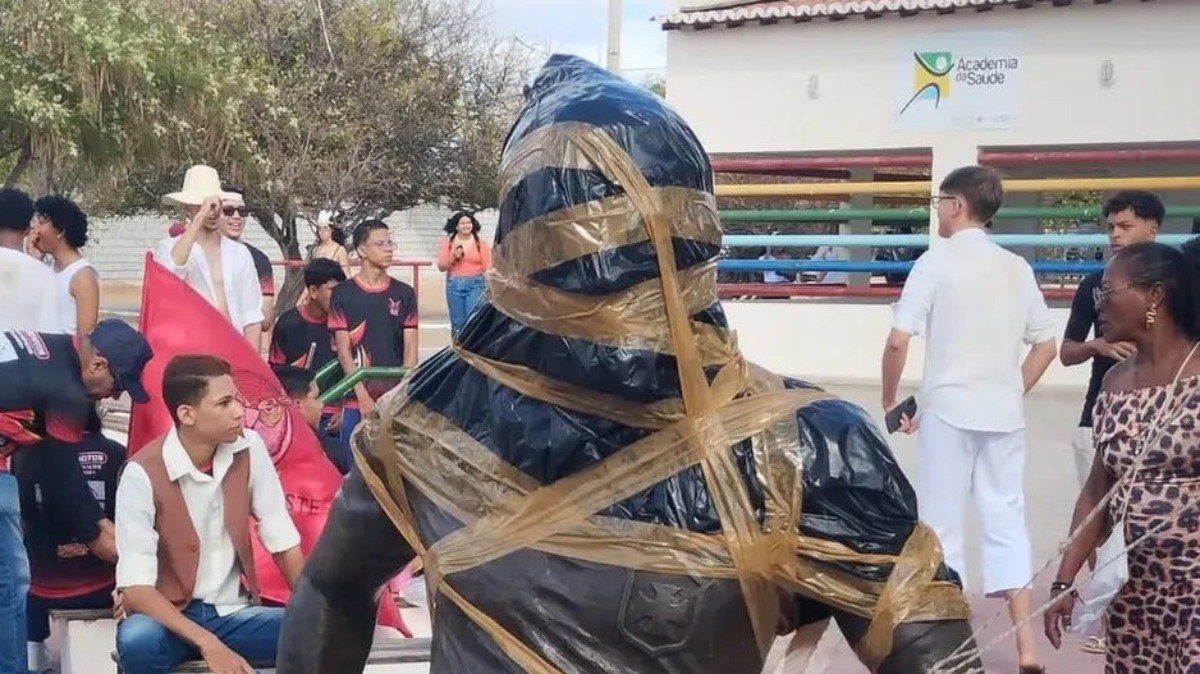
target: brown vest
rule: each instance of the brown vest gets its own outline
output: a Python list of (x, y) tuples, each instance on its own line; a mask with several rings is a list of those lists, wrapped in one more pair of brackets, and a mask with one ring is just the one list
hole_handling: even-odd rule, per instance
[[(155, 509), (155, 529), (158, 534), (158, 568), (156, 589), (175, 605), (181, 607), (192, 601), (199, 563), (199, 538), (192, 521), (180, 485), (169, 478), (163, 455), (165, 435), (147, 445), (130, 459), (145, 470), (151, 484)], [(243, 587), (248, 590), (254, 603), (259, 602), (259, 591), (249, 534), (250, 504), (249, 482), (250, 476), (249, 450), (235, 452), (233, 462), (221, 481), (225, 525), (235, 549), (237, 559), (241, 567)]]

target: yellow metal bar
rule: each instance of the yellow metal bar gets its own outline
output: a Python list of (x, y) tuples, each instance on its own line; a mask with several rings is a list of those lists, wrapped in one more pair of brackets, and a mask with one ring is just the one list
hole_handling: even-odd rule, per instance
[[(795, 197), (870, 194), (930, 194), (931, 185), (928, 181), (906, 181), (902, 182), (848, 182), (769, 184), (717, 185), (716, 196), (725, 197)], [(1004, 189), (1008, 192), (1100, 191), (1126, 189), (1167, 190), (1200, 189), (1200, 176), (1161, 176), (1155, 177), (1022, 179), (1004, 181)]]
[(779, 196), (794, 197), (866, 194), (929, 194), (930, 185), (928, 181), (904, 182), (852, 182), (765, 184), (720, 185), (716, 186), (716, 195), (720, 197), (774, 197)]
[(1154, 177), (1084, 178), (1062, 178), (1040, 179), (1006, 180), (1003, 185), (1006, 192), (1071, 191), (1100, 191), (1130, 189), (1157, 190), (1179, 190), (1200, 188), (1200, 176), (1159, 176)]

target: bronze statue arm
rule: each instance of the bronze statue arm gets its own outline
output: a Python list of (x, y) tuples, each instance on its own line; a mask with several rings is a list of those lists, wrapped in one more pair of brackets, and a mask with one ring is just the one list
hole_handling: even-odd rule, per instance
[(415, 555), (380, 507), (356, 468), (346, 479), (333, 507), (321, 537), (307, 562), (287, 608), (281, 632), (277, 662), (278, 674), (324, 674), (362, 671), (371, 649), (380, 593), (387, 581), (396, 576)]

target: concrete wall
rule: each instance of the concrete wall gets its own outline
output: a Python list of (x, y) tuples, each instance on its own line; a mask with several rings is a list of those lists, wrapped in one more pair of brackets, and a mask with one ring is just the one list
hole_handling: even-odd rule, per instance
[[(91, 241), (84, 254), (96, 265), (102, 278), (107, 281), (140, 281), (144, 256), (165, 234), (173, 216), (165, 214), (153, 214), (139, 217), (94, 220), (90, 224)], [(442, 235), (442, 228), (450, 214), (448, 210), (435, 207), (422, 207), (394, 214), (386, 219), (393, 229), (393, 237), (397, 244), (396, 255), (407, 259), (433, 259)], [(263, 250), (272, 259), (282, 259), (282, 253), (277, 245), (253, 219), (247, 226), (245, 236), (247, 241)], [(482, 235), (490, 241), (494, 235), (497, 218), (495, 210), (477, 215), (483, 227)], [(308, 227), (301, 227), (302, 250), (313, 241), (314, 233)], [(283, 272), (281, 268), (276, 268), (277, 283), (283, 281)]]
[[(740, 347), (747, 358), (776, 372), (824, 383), (879, 384), (882, 350), (891, 325), (892, 309), (890, 305), (874, 303), (848, 303), (844, 300), (795, 300), (791, 301), (728, 301), (723, 303), (731, 325), (737, 332)], [(1041, 382), (1042, 386), (1085, 388), (1090, 374), (1090, 365), (1065, 368), (1055, 360)], [(906, 386), (915, 387), (920, 380), (924, 361), (924, 340), (918, 337), (913, 340), (903, 380)], [(1069, 311), (1068, 307), (1053, 307), (1051, 311), (1061, 336)]]

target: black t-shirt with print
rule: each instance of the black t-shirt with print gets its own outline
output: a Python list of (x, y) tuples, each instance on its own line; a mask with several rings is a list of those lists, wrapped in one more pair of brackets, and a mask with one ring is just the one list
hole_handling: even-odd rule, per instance
[(316, 371), (336, 357), (331, 334), (327, 324), (327, 319), (319, 319), (311, 316), (300, 307), (293, 307), (282, 313), (273, 328), (269, 361), (273, 365), (285, 364)]
[[(333, 292), (328, 326), (331, 332), (345, 331), (349, 333), (356, 366), (403, 366), (404, 350), (404, 330), (418, 328), (418, 316), (416, 296), (411, 286), (389, 277), (387, 285), (376, 288), (366, 288), (357, 276), (338, 285)], [(372, 379), (366, 381), (368, 392), (375, 399), (399, 383), (397, 379)], [(354, 403), (351, 397), (346, 403)]]
[(13, 472), (18, 482), (25, 535), (25, 544), (29, 554), (33, 594), (50, 598), (90, 593), (113, 583), (115, 567), (92, 555), (60, 556), (59, 546), (87, 543), (99, 535), (99, 519), (114, 520), (117, 482), (127, 452), (122, 445), (100, 434), (88, 434), (81, 442), (71, 443), (49, 440), (40, 443), (34, 451), (20, 452), (13, 461)]
[(251, 254), (255, 266), (256, 272), (260, 285), (260, 291), (263, 296), (275, 296), (275, 288), (273, 272), (269, 257), (259, 249), (251, 244), (242, 241)]
[(93, 408), (93, 403), (82, 383), (80, 360), (71, 335), (49, 334), (24, 331), (15, 331), (0, 334), (0, 454), (9, 455), (18, 447), (35, 444), (48, 437), (73, 443), (81, 440)]
[[(1093, 290), (1101, 286), (1102, 272), (1097, 272), (1088, 276), (1080, 283), (1074, 297), (1064, 334), (1064, 339), (1082, 343), (1088, 341), (1089, 334), (1097, 338), (1102, 337), (1099, 324), (1099, 315), (1093, 297)], [(1079, 426), (1089, 428), (1093, 427), (1093, 409), (1106, 374), (1117, 361), (1107, 357), (1098, 355), (1092, 358), (1091, 373)]]

